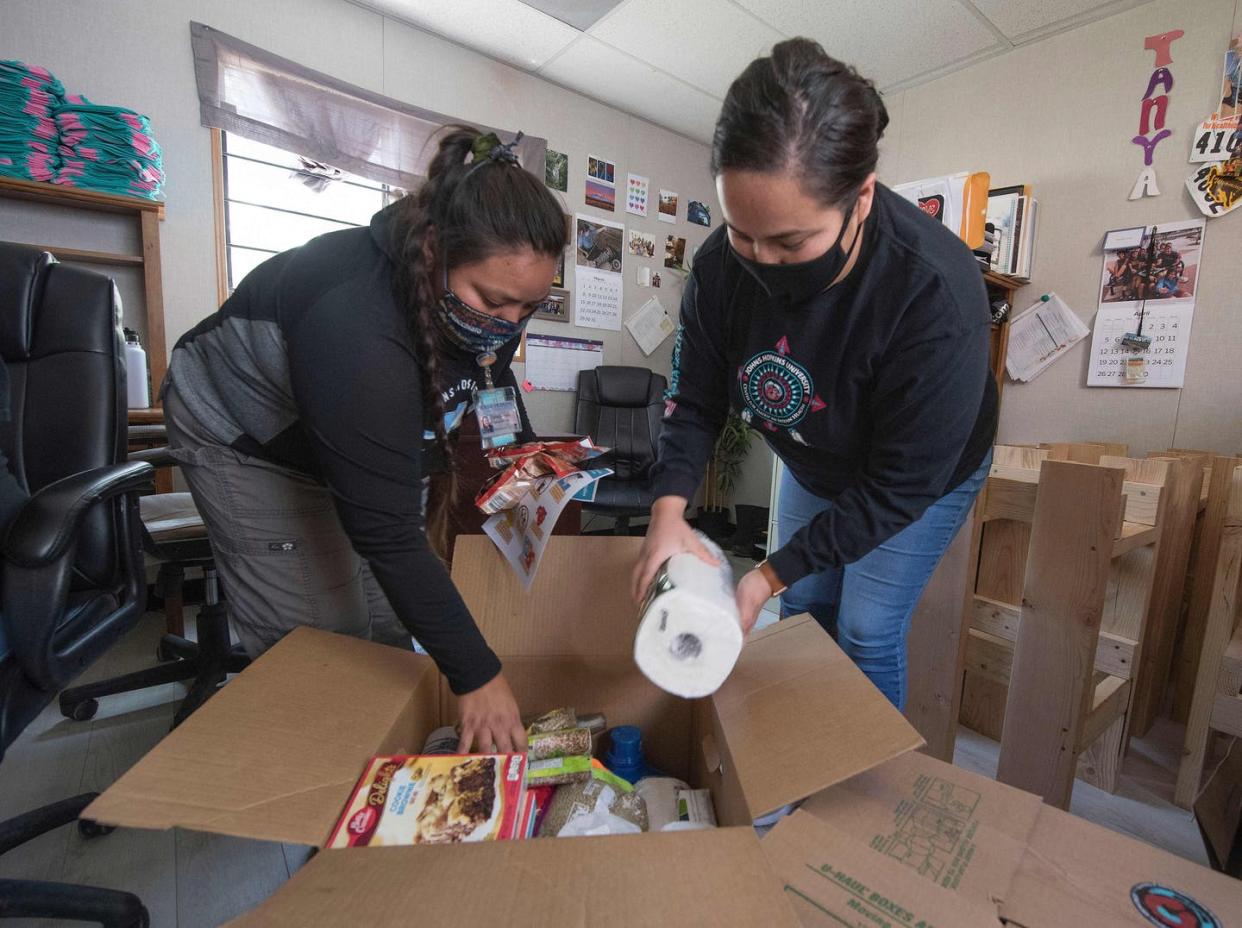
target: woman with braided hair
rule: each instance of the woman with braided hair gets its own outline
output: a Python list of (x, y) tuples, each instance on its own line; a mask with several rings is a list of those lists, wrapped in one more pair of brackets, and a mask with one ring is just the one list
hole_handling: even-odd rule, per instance
[[(512, 146), (462, 126), (445, 131), (421, 189), (375, 215), (368, 227), (328, 233), (266, 261), (247, 276), (220, 309), (177, 341), (163, 393), (169, 439), (210, 535), (234, 630), (252, 657), (301, 624), (410, 649), (412, 637), (430, 654), (460, 699), (462, 750), (523, 750), (526, 742), (517, 707), (500, 667), (451, 581), (441, 558), (454, 487), (451, 437), (483, 382), (514, 386), (510, 363), (526, 322), (546, 298), (568, 236), (562, 208), (539, 179), (520, 167)], [(522, 438), (534, 438), (521, 408)]]
[(779, 545), (765, 562), (742, 577), (735, 594), (746, 632), (769, 597), (781, 594), (783, 615), (809, 611), (895, 705), (905, 703), (905, 637), (919, 595), (968, 512), (987, 474), (997, 417), (996, 387), (989, 370), (990, 311), (982, 277), (968, 247), (939, 222), (877, 182), (875, 168), (888, 113), (872, 84), (808, 39), (790, 39), (750, 64), (729, 88), (715, 128), (711, 164), (725, 222), (701, 247), (682, 295), (680, 368), (653, 475), (655, 502), (642, 556), (634, 572), (635, 594), (641, 595), (665, 558), (684, 550), (712, 560), (683, 518), (730, 409), (757, 430), (785, 465), (778, 510)]

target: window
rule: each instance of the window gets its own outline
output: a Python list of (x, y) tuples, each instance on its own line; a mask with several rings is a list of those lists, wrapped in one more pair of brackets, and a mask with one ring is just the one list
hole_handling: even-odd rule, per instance
[(373, 214), (403, 195), (404, 191), (348, 174), (335, 172), (333, 178), (310, 178), (299, 173), (306, 166), (298, 155), (221, 131), (223, 215), (223, 231), (226, 260), (227, 292), (231, 294), (239, 282), (255, 267), (273, 255), (299, 245), (320, 234), (368, 224)]

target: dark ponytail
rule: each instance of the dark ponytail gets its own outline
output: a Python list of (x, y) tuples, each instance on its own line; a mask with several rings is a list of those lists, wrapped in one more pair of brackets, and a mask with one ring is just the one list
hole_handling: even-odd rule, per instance
[(441, 274), (448, 269), (483, 260), (499, 252), (527, 247), (542, 255), (559, 255), (568, 244), (564, 211), (540, 179), (516, 165), (499, 160), (482, 163), (466, 163), (481, 133), (465, 126), (451, 126), (445, 131), (421, 188), (399, 201), (394, 230), (399, 260), (395, 280), (396, 295), (406, 310), (422, 378), (424, 423), (431, 419), (446, 471), (432, 475), (426, 522), (427, 535), (441, 559), (447, 559), (448, 520), (456, 494), (452, 448), (445, 428), (439, 369), (442, 346), (433, 315), (442, 294)]
[(860, 76), (853, 68), (829, 56), (816, 41), (796, 37), (774, 45), (771, 56), (755, 59), (729, 87), (714, 131), (711, 166), (714, 177), (729, 169), (768, 173), (789, 171), (799, 178), (805, 189), (827, 206), (846, 206), (878, 162), (877, 144), (888, 122), (887, 110), (872, 82)]

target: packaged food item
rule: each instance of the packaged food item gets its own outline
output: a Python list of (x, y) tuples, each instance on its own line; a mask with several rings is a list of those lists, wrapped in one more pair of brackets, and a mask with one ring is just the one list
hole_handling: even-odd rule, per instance
[(525, 800), (527, 759), (523, 754), (431, 756), (415, 755), (379, 755), (368, 763), (326, 846), (332, 848), (448, 843), (512, 839), (520, 833)]
[(551, 711), (537, 718), (526, 725), (527, 734), (530, 736), (578, 727), (578, 719), (573, 708), (560, 708)]
[(601, 780), (592, 779), (582, 782), (559, 787), (538, 832), (540, 837), (561, 837), (612, 834), (635, 834), (647, 830), (647, 813), (642, 798), (635, 792), (622, 793)]
[(489, 464), (500, 472), (488, 479), (474, 500), (478, 509), (490, 515), (515, 507), (533, 489), (540, 478), (550, 475), (563, 477), (582, 469), (578, 466), (586, 460), (600, 456), (605, 451), (593, 444), (589, 438), (570, 442), (534, 442), (521, 445), (490, 449), (488, 454)]
[(425, 756), (448, 755), (457, 754), (460, 741), (460, 734), (455, 726), (444, 726), (433, 731), (426, 740), (421, 753)]
[(592, 758), (588, 755), (576, 755), (567, 757), (558, 757), (532, 761), (528, 764), (527, 773), (528, 782), (532, 785), (549, 786), (583, 782), (592, 779), (591, 766)]
[(572, 727), (564, 729), (528, 735), (528, 758), (533, 761), (577, 755), (590, 756), (592, 751), (592, 739), (591, 732), (585, 728)]

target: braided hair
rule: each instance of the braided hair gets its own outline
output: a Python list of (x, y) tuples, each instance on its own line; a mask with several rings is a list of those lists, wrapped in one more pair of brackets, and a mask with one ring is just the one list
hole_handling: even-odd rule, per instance
[(399, 200), (393, 230), (399, 258), (394, 283), (398, 304), (405, 309), (420, 372), (425, 422), (430, 414), (445, 473), (433, 473), (428, 502), (427, 535), (439, 556), (446, 560), (449, 517), (456, 494), (453, 450), (447, 434), (439, 363), (446, 346), (440, 340), (434, 318), (442, 292), (442, 274), (456, 267), (484, 260), (500, 252), (528, 247), (542, 255), (558, 256), (568, 244), (564, 210), (539, 178), (515, 165), (496, 159), (467, 162), (481, 135), (476, 129), (455, 125), (446, 129), (420, 189)]

